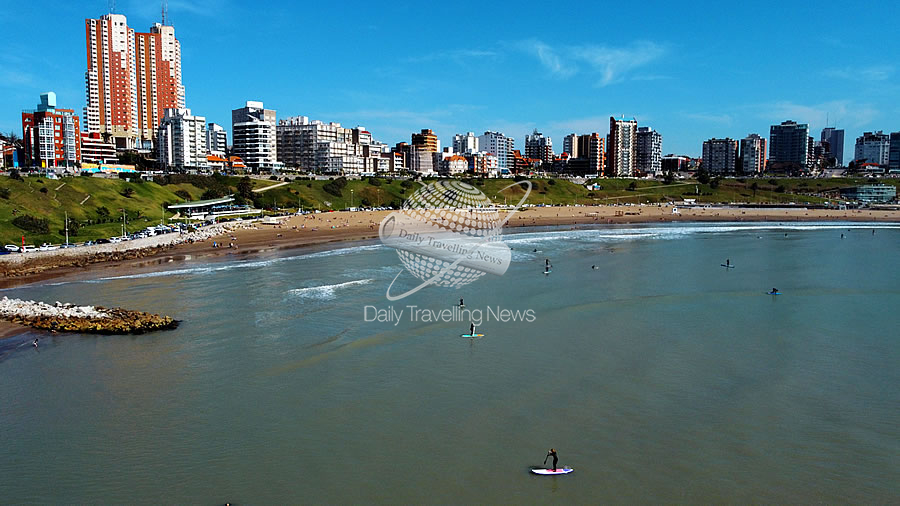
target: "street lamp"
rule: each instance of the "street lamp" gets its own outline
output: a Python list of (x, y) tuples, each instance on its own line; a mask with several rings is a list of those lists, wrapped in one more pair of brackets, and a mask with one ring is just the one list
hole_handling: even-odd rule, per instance
[(353, 206), (353, 196), (354, 190), (352, 189), (350, 190), (351, 194), (351, 204), (350, 209), (352, 212)]

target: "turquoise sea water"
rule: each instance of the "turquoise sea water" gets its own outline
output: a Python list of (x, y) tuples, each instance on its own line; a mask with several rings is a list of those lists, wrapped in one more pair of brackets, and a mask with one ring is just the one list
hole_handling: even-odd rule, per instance
[[(176, 331), (134, 336), (41, 335), (40, 349), (28, 346), (31, 337), (0, 342), (0, 503), (89, 503), (274, 504), (295, 503), (733, 503), (895, 503), (900, 501), (900, 267), (900, 226), (855, 224), (678, 224), (528, 232), (507, 236), (514, 260), (504, 277), (486, 277), (458, 290), (431, 287), (399, 302), (387, 302), (384, 291), (402, 267), (395, 252), (371, 243), (240, 262), (183, 265), (172, 271), (2, 290), (9, 297), (126, 307), (172, 315), (184, 321)], [(533, 311), (534, 321), (482, 321), (483, 340), (461, 339), (469, 323), (410, 321), (408, 305), (431, 310), (449, 309), (462, 296), (468, 309)], [(551, 445), (574, 474), (557, 477), (531, 476)], [(365, 306), (405, 311), (400, 322), (366, 322)], [(554, 264), (551, 276), (542, 274), (545, 257)], [(774, 286), (783, 295), (765, 295)], [(727, 258), (736, 268), (720, 268)]]

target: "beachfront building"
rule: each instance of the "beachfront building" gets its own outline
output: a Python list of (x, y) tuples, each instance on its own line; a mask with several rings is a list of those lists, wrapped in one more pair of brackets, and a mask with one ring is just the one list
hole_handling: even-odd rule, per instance
[(889, 154), (888, 171), (891, 173), (900, 173), (900, 132), (892, 132), (890, 136)]
[[(575, 154), (568, 157), (563, 170), (565, 173), (583, 176), (591, 176), (595, 177), (600, 176), (605, 165), (603, 138), (597, 132), (578, 136), (572, 140), (571, 149)], [(559, 163), (556, 168), (559, 169)]]
[(278, 166), (276, 131), (276, 110), (265, 109), (263, 102), (257, 101), (246, 101), (246, 106), (232, 111), (232, 129), (233, 151), (253, 172), (272, 171)]
[(526, 135), (525, 142), (525, 151), (524, 158), (539, 159), (544, 164), (548, 165), (552, 163), (554, 155), (552, 145), (552, 138), (545, 136), (535, 129), (531, 135)]
[(465, 173), (468, 169), (468, 160), (463, 156), (451, 153), (445, 153), (450, 156), (444, 156), (441, 161), (439, 173), (445, 176), (452, 176)]
[(569, 158), (577, 157), (578, 155), (576, 145), (578, 136), (574, 133), (565, 136), (563, 140), (563, 153), (569, 154)]
[(875, 132), (866, 132), (861, 136), (856, 139), (854, 159), (859, 163), (865, 161), (866, 163), (873, 164), (883, 167), (887, 167), (889, 162), (890, 146), (890, 136), (881, 131)]
[(661, 157), (661, 165), (664, 173), (688, 170), (690, 163), (690, 158), (686, 156), (675, 155), (673, 154), (669, 154)]
[(55, 92), (48, 92), (40, 95), (40, 102), (35, 110), (22, 112), (22, 122), (23, 134), (22, 138), (27, 165), (46, 168), (53, 167), (72, 167), (81, 161), (81, 142), (79, 117), (74, 114), (74, 110), (57, 108), (56, 96)]
[(840, 189), (841, 198), (864, 203), (885, 203), (893, 201), (896, 197), (896, 187), (893, 185), (879, 184), (871, 184), (853, 187)]
[(636, 135), (636, 157), (637, 155), (636, 168), (637, 172), (641, 175), (649, 175), (658, 176), (662, 174), (661, 157), (662, 138), (660, 133), (649, 127), (638, 127)]
[(166, 108), (185, 108), (185, 92), (181, 80), (181, 59), (180, 44), (175, 36), (173, 27), (155, 23), (148, 33), (137, 33), (127, 25), (126, 16), (119, 14), (107, 14), (98, 19), (85, 19), (87, 58), (87, 69), (85, 73), (86, 103), (84, 114), (87, 132), (99, 132), (104, 139), (114, 143), (119, 149), (150, 148), (157, 132), (157, 128)]
[(702, 166), (709, 174), (722, 175), (733, 174), (736, 169), (736, 165), (738, 150), (738, 141), (728, 138), (721, 139), (713, 138), (703, 142), (702, 155)]
[(800, 124), (789, 120), (783, 122), (779, 125), (770, 126), (769, 149), (769, 167), (776, 170), (791, 171), (795, 172), (808, 170), (808, 166), (810, 150), (809, 124)]
[(463, 155), (466, 159), (468, 163), (468, 171), (476, 175), (484, 177), (499, 177), (499, 165), (497, 155), (481, 151), (467, 153)]
[(104, 141), (100, 133), (96, 132), (81, 132), (81, 159), (82, 163), (114, 164), (118, 163), (115, 144)]
[(753, 175), (762, 173), (765, 169), (766, 139), (754, 133), (749, 135), (740, 141), (740, 172), (746, 175)]
[(610, 116), (610, 131), (607, 139), (608, 159), (607, 177), (631, 177), (635, 175), (637, 156), (637, 122), (634, 118), (626, 120), (623, 116), (620, 120)]
[(158, 130), (157, 139), (157, 146), (158, 158), (160, 165), (166, 168), (180, 170), (195, 170), (209, 168), (206, 145), (207, 136), (205, 116), (193, 116), (190, 109), (167, 109)]
[(468, 132), (465, 134), (458, 134), (454, 135), (452, 145), (453, 152), (461, 154), (474, 153), (479, 151), (478, 137), (472, 132)]
[(507, 172), (511, 169), (514, 162), (513, 154), (514, 144), (514, 139), (506, 136), (500, 132), (485, 131), (484, 135), (478, 136), (478, 145), (480, 150), (497, 156), (499, 168), (502, 172)]
[(340, 123), (331, 122), (327, 123), (317, 120), (311, 120), (305, 116), (296, 116), (278, 121), (277, 130), (277, 144), (278, 160), (289, 166), (296, 167), (303, 171), (322, 172), (328, 168), (319, 164), (322, 157), (317, 153), (322, 150), (329, 149), (327, 143), (335, 142), (340, 143), (352, 143), (352, 134), (351, 129), (343, 128)]
[(844, 134), (844, 130), (831, 127), (825, 127), (821, 133), (821, 143), (827, 143), (826, 155), (835, 159), (835, 164), (838, 168), (843, 166)]
[(215, 123), (210, 122), (207, 126), (206, 133), (206, 150), (207, 154), (213, 154), (223, 158), (225, 157), (227, 150), (227, 133), (225, 128)]

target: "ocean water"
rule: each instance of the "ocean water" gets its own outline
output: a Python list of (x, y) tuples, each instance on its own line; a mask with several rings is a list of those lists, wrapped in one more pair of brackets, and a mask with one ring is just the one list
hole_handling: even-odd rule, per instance
[[(401, 266), (396, 253), (372, 242), (247, 261), (181, 265), (174, 270), (16, 288), (0, 292), (11, 297), (127, 307), (175, 316), (184, 321), (176, 331), (134, 336), (40, 335), (40, 348), (30, 347), (31, 336), (0, 342), (0, 504), (68, 504), (501, 503), (900, 503), (900, 281), (898, 224), (752, 224), (636, 225), (570, 230), (537, 229), (507, 236), (514, 260), (504, 277), (487, 276), (459, 290), (430, 287), (393, 304), (384, 295)], [(463, 296), (468, 310), (481, 310), (483, 339), (460, 339), (475, 313), (448, 312), (450, 321), (424, 321), (426, 311), (450, 309)], [(550, 446), (575, 473), (558, 477), (533, 476), (528, 468), (541, 465)], [(365, 321), (391, 310), (403, 312), (399, 321)], [(416, 284), (404, 273), (396, 282), (404, 289)], [(554, 264), (549, 277), (542, 273), (546, 257)], [(735, 269), (719, 267), (728, 258)], [(774, 286), (782, 295), (765, 295)]]

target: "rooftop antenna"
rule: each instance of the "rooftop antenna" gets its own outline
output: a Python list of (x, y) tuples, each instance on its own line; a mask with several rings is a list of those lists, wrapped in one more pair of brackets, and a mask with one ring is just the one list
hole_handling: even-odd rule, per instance
[(168, 1), (166, 0), (162, 0), (161, 12), (162, 18), (162, 25), (164, 26), (168, 26)]

